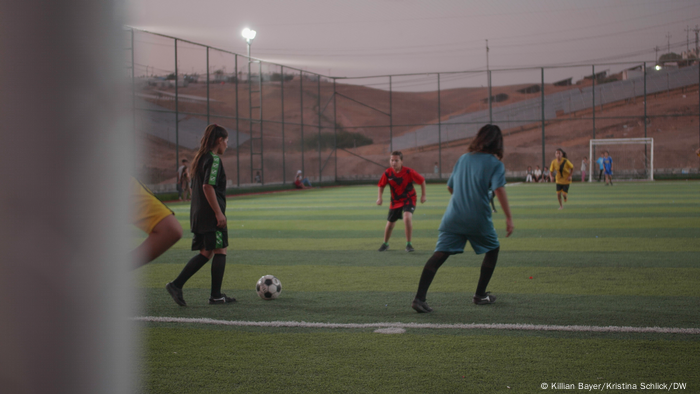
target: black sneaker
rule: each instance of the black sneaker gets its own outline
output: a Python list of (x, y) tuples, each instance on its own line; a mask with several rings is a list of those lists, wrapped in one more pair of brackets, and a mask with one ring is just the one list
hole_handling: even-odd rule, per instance
[(377, 250), (380, 252), (381, 252), (385, 251), (389, 249), (389, 247), (388, 243), (383, 243), (379, 249)]
[(473, 300), (474, 304), (479, 305), (491, 304), (495, 302), (496, 298), (496, 296), (490, 294), (490, 292), (488, 292), (483, 296), (474, 295)]
[(226, 296), (226, 295), (222, 293), (220, 298), (210, 298), (209, 300), (209, 304), (220, 304), (233, 303), (237, 302), (235, 298)]
[(414, 252), (415, 250), (411, 244), (407, 244), (406, 248), (404, 249), (408, 252)]
[(187, 305), (183, 297), (183, 294), (182, 289), (177, 288), (172, 282), (168, 282), (170, 283), (166, 284), (166, 289), (176, 303), (181, 306), (187, 306)]
[(430, 307), (429, 307), (426, 301), (420, 301), (419, 299), (415, 298), (414, 297), (413, 303), (412, 301), (411, 307), (419, 313), (429, 313), (433, 311), (434, 310)]

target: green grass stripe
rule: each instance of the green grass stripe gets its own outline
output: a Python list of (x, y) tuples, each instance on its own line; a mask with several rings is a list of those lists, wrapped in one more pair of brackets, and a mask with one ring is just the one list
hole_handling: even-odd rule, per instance
[[(259, 215), (266, 216), (273, 212), (275, 216), (281, 216), (305, 214), (310, 216), (343, 215), (349, 216), (356, 215), (365, 216), (388, 212), (388, 207), (369, 206), (365, 204), (357, 207), (348, 206), (324, 208), (320, 207), (295, 206), (282, 208), (276, 207), (267, 208), (263, 207), (257, 208), (247, 208), (227, 207), (227, 214), (237, 216), (252, 216)], [(639, 214), (639, 208), (645, 208), (643, 213), (700, 213), (700, 205), (696, 202), (685, 204), (675, 204), (667, 206), (660, 206), (656, 204), (648, 204), (641, 206), (630, 206), (626, 204), (608, 204), (604, 206), (592, 208), (588, 206), (579, 204), (573, 205), (567, 203), (565, 212), (570, 214), (613, 213), (632, 213)], [(512, 204), (512, 212), (520, 214), (546, 214), (558, 208), (557, 202), (553, 201), (543, 206), (537, 205), (518, 205)], [(446, 205), (427, 204), (417, 206), (416, 214), (444, 214)], [(181, 213), (189, 215), (189, 207), (186, 209), (176, 210), (177, 214)]]
[[(619, 238), (615, 237), (607, 238), (549, 238), (545, 240), (538, 238), (520, 238), (514, 236), (500, 239), (501, 251), (554, 251), (581, 252), (622, 251), (637, 252), (641, 251), (660, 252), (700, 252), (700, 243), (686, 238), (679, 239), (669, 238)], [(382, 242), (381, 233), (377, 237), (369, 238), (329, 238), (323, 239), (291, 238), (235, 238), (229, 237), (229, 249), (233, 251), (238, 250), (266, 250), (289, 251), (310, 250), (333, 251), (365, 251), (376, 250)], [(412, 242), (417, 249), (434, 251), (437, 237), (427, 238), (413, 237)], [(405, 238), (399, 238), (389, 242), (393, 251), (403, 251), (405, 244)], [(189, 250), (191, 246), (191, 239), (186, 238), (181, 240), (172, 248)], [(465, 253), (473, 253), (468, 243), (465, 247)]]
[[(651, 296), (683, 296), (700, 297), (700, 268), (687, 268), (539, 267), (497, 267), (489, 286), (490, 291), (526, 294), (628, 295)], [(276, 275), (282, 282), (283, 288), (292, 291), (415, 291), (423, 268), (415, 266), (369, 267), (302, 265), (275, 265), (228, 264), (224, 287), (234, 289), (251, 289), (260, 277), (267, 274)], [(448, 265), (453, 261), (449, 261), (441, 268), (431, 287), (431, 291), (442, 292), (471, 292), (479, 277), (480, 267), (461, 267)], [(176, 277), (183, 267), (173, 264), (154, 264), (143, 269), (142, 287), (159, 288)], [(186, 286), (196, 288), (210, 288), (210, 276), (206, 269), (190, 279)]]
[[(575, 214), (568, 211), (559, 211), (555, 209), (538, 215), (518, 213), (513, 213), (513, 220), (518, 222), (529, 219), (546, 220), (553, 224), (572, 219), (586, 219), (604, 222), (613, 222), (619, 218), (643, 218), (647, 220), (653, 220), (657, 218), (664, 218), (700, 219), (700, 213), (686, 212), (663, 213), (649, 212), (642, 216), (633, 212), (607, 213), (600, 213), (592, 212), (584, 214)], [(240, 225), (239, 221), (265, 221), (282, 219), (289, 221), (377, 221), (382, 223), (382, 229), (386, 222), (387, 211), (378, 214), (362, 215), (349, 215), (329, 213), (325, 216), (315, 216), (297, 212), (282, 216), (267, 216), (263, 214), (238, 216), (234, 214), (228, 214), (229, 226)], [(437, 213), (417, 212), (413, 217), (415, 224), (423, 225), (420, 222), (429, 221), (434, 221), (433, 228), (437, 228), (445, 212), (441, 211)], [(189, 229), (189, 214), (176, 216), (186, 230)], [(493, 220), (497, 222), (506, 220), (500, 211), (493, 215)]]
[[(559, 252), (551, 251), (516, 251), (500, 250), (498, 267), (607, 267), (650, 268), (655, 267), (698, 268), (698, 252), (598, 252), (573, 253), (566, 251)], [(355, 251), (351, 253), (330, 253), (326, 251), (311, 250), (297, 251), (283, 251), (282, 257), (279, 251), (271, 250), (229, 250), (227, 262), (233, 264), (244, 263), (258, 266), (269, 265), (290, 265), (363, 266), (379, 267), (384, 266), (413, 266), (422, 268), (432, 253), (432, 249), (421, 249), (409, 254), (403, 251), (391, 250), (380, 253), (375, 250), (367, 251)], [(151, 264), (174, 264), (182, 266), (196, 253), (188, 249), (171, 250)], [(466, 266), (480, 266), (484, 256), (471, 253), (465, 253), (450, 258), (450, 265), (455, 264)]]
[[(570, 219), (555, 221), (548, 219), (519, 219), (515, 216), (513, 220), (516, 228), (529, 229), (586, 229), (609, 228), (623, 229), (652, 228), (698, 228), (698, 219), (693, 217), (673, 218), (620, 218), (608, 221), (596, 219)], [(332, 229), (355, 230), (377, 229), (382, 232), (386, 224), (386, 217), (382, 215), (372, 220), (282, 220), (275, 219), (269, 220), (250, 219), (240, 220), (233, 220), (229, 217), (228, 225), (229, 229), (244, 228), (249, 229), (286, 230), (302, 231), (307, 230)], [(414, 229), (438, 229), (441, 220), (422, 220), (418, 218), (413, 220)], [(495, 216), (493, 220), (495, 228), (505, 227), (505, 219), (501, 216)], [(183, 227), (189, 228), (189, 221), (182, 221)], [(397, 223), (396, 228), (403, 228), (403, 223)]]
[[(236, 304), (222, 307), (208, 305), (209, 289), (185, 287), (184, 295), (189, 307), (183, 308), (175, 304), (163, 287), (144, 290), (144, 294), (150, 301), (142, 315), (181, 318), (200, 318), (204, 316), (212, 319), (250, 321), (296, 321), (338, 323), (366, 323), (389, 322), (447, 324), (491, 324), (582, 325), (602, 326), (700, 328), (700, 317), (696, 311), (698, 297), (656, 296), (583, 295), (493, 293), (499, 297), (494, 305), (476, 306), (471, 301), (473, 293), (436, 292), (431, 290), (428, 294), (428, 300), (435, 312), (428, 315), (418, 314), (410, 307), (415, 292), (360, 291), (344, 292), (341, 296), (337, 291), (313, 292), (284, 290), (279, 298), (273, 301), (265, 301), (259, 298), (252, 288), (234, 290), (224, 287), (225, 293), (238, 299)], [(640, 337), (685, 340), (700, 340), (700, 336), (660, 335), (656, 333)], [(549, 331), (540, 335), (567, 337), (584, 337), (589, 334), (574, 331), (568, 335)], [(450, 330), (453, 335), (474, 335), (467, 330)], [(629, 333), (614, 338), (640, 338), (639, 333)], [(528, 335), (523, 331), (516, 335)]]
[[(518, 229), (517, 238), (593, 238), (600, 237), (637, 238), (661, 237), (666, 238), (700, 238), (700, 228), (644, 228), (619, 230), (606, 228), (602, 229), (565, 230), (551, 229)], [(383, 237), (382, 229), (376, 229), (370, 230), (344, 230), (338, 229), (297, 231), (293, 230), (274, 230), (260, 229), (256, 230), (244, 229), (231, 229), (228, 233), (230, 238), (266, 238), (270, 239), (287, 238), (305, 238), (322, 239)], [(434, 229), (414, 229), (412, 235), (417, 238), (437, 238), (438, 231)], [(399, 227), (396, 231), (403, 234), (403, 229)], [(504, 238), (505, 232), (501, 231), (500, 236)], [(187, 233), (184, 237), (191, 238)]]
[[(524, 392), (540, 392), (542, 382), (600, 383), (614, 382), (687, 382), (692, 390), (700, 386), (700, 377), (692, 371), (700, 362), (700, 343), (656, 342), (637, 340), (564, 339), (475, 336), (461, 338), (449, 335), (422, 335), (418, 334), (386, 335), (370, 333), (274, 333), (252, 333), (240, 331), (233, 335), (226, 331), (166, 327), (146, 329), (144, 391), (158, 393), (238, 393), (267, 392), (276, 387), (286, 393), (347, 393), (351, 392), (396, 393), (467, 392), (473, 393)], [(505, 360), (497, 365), (488, 360)]]

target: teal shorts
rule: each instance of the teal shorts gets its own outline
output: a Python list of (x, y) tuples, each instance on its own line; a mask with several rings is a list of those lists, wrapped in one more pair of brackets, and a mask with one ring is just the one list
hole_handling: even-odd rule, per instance
[(491, 230), (481, 234), (471, 234), (469, 235), (440, 231), (436, 247), (434, 252), (447, 252), (451, 254), (463, 253), (465, 245), (469, 241), (474, 251), (477, 255), (485, 253), (500, 247), (497, 235), (495, 229), (492, 228)]

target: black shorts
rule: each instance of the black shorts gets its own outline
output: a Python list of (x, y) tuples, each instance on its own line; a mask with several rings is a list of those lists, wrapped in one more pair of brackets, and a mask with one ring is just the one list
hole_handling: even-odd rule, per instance
[(398, 220), (403, 218), (403, 212), (407, 212), (412, 213), (414, 212), (416, 207), (411, 203), (405, 204), (401, 207), (394, 209), (390, 209), (388, 215), (387, 220), (392, 223)]
[(556, 191), (558, 192), (563, 191), (563, 192), (568, 194), (570, 184), (556, 184)]
[(192, 246), (191, 250), (195, 251), (206, 250), (212, 250), (224, 248), (228, 247), (228, 234), (226, 229), (221, 231), (212, 232), (204, 233), (195, 233), (192, 242)]

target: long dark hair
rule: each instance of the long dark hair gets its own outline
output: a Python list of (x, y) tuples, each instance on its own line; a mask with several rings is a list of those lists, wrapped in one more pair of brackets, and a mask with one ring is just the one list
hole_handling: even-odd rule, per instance
[(562, 153), (563, 160), (561, 164), (560, 163), (559, 172), (561, 177), (563, 178), (563, 170), (568, 159), (565, 151), (562, 150), (564, 149), (559, 148), (555, 150), (558, 151)]
[(205, 130), (201, 140), (199, 149), (192, 162), (190, 174), (193, 178), (196, 173), (197, 167), (202, 156), (213, 150), (217, 142), (220, 137), (227, 138), (228, 134), (227, 130), (217, 124), (210, 124)]
[(501, 130), (497, 125), (487, 124), (481, 128), (474, 139), (471, 143), (468, 149), (469, 152), (477, 152), (493, 154), (497, 156), (499, 160), (503, 158), (504, 147), (503, 146), (503, 138)]

